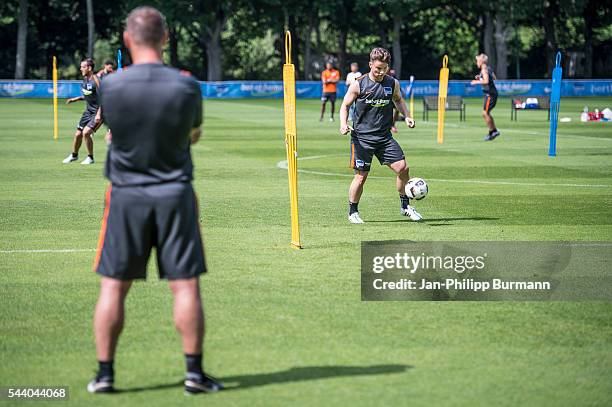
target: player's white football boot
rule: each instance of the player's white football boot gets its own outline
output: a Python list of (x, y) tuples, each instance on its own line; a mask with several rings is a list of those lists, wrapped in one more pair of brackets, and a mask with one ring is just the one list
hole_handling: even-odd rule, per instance
[(78, 155), (76, 156), (71, 155), (73, 154), (69, 154), (62, 162), (62, 163), (67, 164), (77, 160), (78, 159)]
[(408, 217), (413, 221), (420, 221), (422, 218), (421, 214), (416, 211), (413, 207), (409, 206), (408, 205), (406, 209), (402, 208), (401, 210), (401, 214)]
[(351, 223), (356, 224), (363, 224), (364, 222), (360, 217), (359, 213), (358, 212), (354, 212), (348, 216), (348, 219)]
[(80, 163), (83, 165), (88, 165), (93, 164), (95, 163), (94, 159), (88, 156)]

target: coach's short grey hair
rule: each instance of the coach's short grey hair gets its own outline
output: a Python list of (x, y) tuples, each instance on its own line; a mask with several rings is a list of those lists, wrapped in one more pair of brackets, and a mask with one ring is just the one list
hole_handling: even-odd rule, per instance
[(167, 28), (165, 16), (158, 10), (149, 6), (138, 7), (131, 11), (126, 20), (126, 30), (134, 41), (139, 44), (154, 47), (158, 47), (162, 44)]
[(482, 59), (483, 62), (486, 63), (488, 62), (488, 56), (484, 53), (482, 53), (476, 56), (477, 60), (478, 58)]

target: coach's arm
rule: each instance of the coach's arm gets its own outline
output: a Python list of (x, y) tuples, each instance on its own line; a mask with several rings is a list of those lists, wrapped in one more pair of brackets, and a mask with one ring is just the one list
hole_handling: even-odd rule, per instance
[(192, 128), (190, 135), (191, 144), (194, 144), (198, 142), (201, 136), (201, 128), (199, 127), (195, 128)]
[(348, 116), (350, 107), (359, 96), (359, 81), (353, 81), (349, 87), (344, 97), (342, 104), (340, 108), (340, 132), (343, 136), (353, 129), (348, 125)]

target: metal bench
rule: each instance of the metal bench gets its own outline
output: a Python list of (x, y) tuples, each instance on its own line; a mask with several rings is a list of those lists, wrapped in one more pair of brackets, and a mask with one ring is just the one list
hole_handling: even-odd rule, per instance
[[(466, 107), (462, 97), (458, 96), (448, 96), (446, 100), (446, 111), (460, 111), (460, 121), (466, 121)], [(423, 96), (423, 120), (428, 122), (429, 111), (431, 110), (438, 111), (438, 98), (434, 96)]]
[[(517, 114), (519, 110), (523, 111), (538, 110), (548, 110), (548, 121), (550, 121), (550, 96), (513, 96), (511, 99), (511, 121), (517, 121)], [(529, 98), (533, 98), (538, 100), (538, 108), (526, 108), (528, 109), (518, 108), (517, 110), (516, 103), (524, 103)]]

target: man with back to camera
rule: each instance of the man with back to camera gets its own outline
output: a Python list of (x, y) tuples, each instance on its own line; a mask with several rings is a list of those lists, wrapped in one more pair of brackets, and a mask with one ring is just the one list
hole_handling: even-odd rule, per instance
[(495, 75), (491, 67), (487, 65), (488, 57), (486, 54), (482, 53), (475, 57), (477, 66), (480, 70), (480, 73), (471, 81), (471, 85), (481, 84), (484, 95), (483, 117), (489, 129), (489, 134), (485, 136), (484, 141), (489, 141), (493, 140), (501, 134), (496, 128), (494, 120), (490, 113), (495, 106), (498, 98), (498, 93), (494, 81)]
[(94, 316), (94, 326), (99, 372), (86, 388), (92, 393), (112, 392), (114, 388), (114, 357), (119, 336), (123, 327), (125, 299), (134, 279), (146, 279), (146, 266), (152, 247), (156, 247), (160, 278), (168, 279), (174, 299), (174, 322), (181, 336), (186, 365), (185, 394), (219, 391), (223, 385), (203, 372), (202, 351), (204, 332), (204, 320), (199, 285), (199, 275), (207, 271), (200, 232), (197, 200), (191, 184), (193, 169), (189, 145), (199, 141), (202, 118), (202, 98), (198, 82), (162, 64), (162, 48), (168, 38), (164, 15), (152, 7), (140, 7), (133, 10), (127, 18), (123, 41), (130, 50), (133, 63), (129, 69), (105, 78), (102, 85), (101, 100), (103, 115), (112, 132), (104, 173), (111, 183), (107, 190), (104, 214), (94, 269), (101, 277), (101, 289)]
[(94, 73), (94, 60), (87, 58), (80, 62), (80, 71), (83, 77), (81, 85), (81, 96), (67, 99), (66, 105), (80, 100), (86, 101), (86, 107), (79, 122), (73, 141), (72, 153), (63, 160), (64, 165), (78, 160), (78, 154), (84, 138), (88, 155), (80, 164), (87, 165), (94, 164), (93, 141), (92, 136), (98, 129), (102, 123), (99, 105), (99, 94), (100, 80)]
[(337, 83), (340, 79), (340, 72), (333, 68), (333, 64), (330, 62), (326, 62), (326, 70), (322, 71), (321, 78), (323, 85), (323, 90), (321, 111), (320, 120), (318, 121), (322, 121), (325, 113), (326, 103), (329, 101), (331, 105), (331, 110), (330, 121), (333, 122), (334, 120), (335, 106), (337, 87)]
[[(422, 220), (421, 215), (409, 205), (409, 199), (405, 194), (405, 186), (410, 178), (403, 151), (391, 134), (391, 128), (393, 124), (393, 110), (394, 106), (404, 114), (406, 124), (412, 129), (416, 122), (409, 116), (407, 107), (401, 95), (399, 81), (387, 75), (391, 57), (389, 51), (383, 48), (375, 48), (370, 52), (369, 73), (362, 76), (350, 86), (344, 98), (340, 111), (340, 133), (344, 135), (351, 132), (351, 157), (350, 166), (354, 169), (355, 174), (349, 189), (349, 222), (357, 224), (364, 223), (359, 214), (358, 206), (365, 182), (369, 173), (373, 156), (377, 157), (381, 165), (388, 165), (396, 175), (396, 185), (400, 200), (401, 214), (415, 221)], [(355, 102), (355, 116), (352, 129), (347, 123), (348, 107)]]

